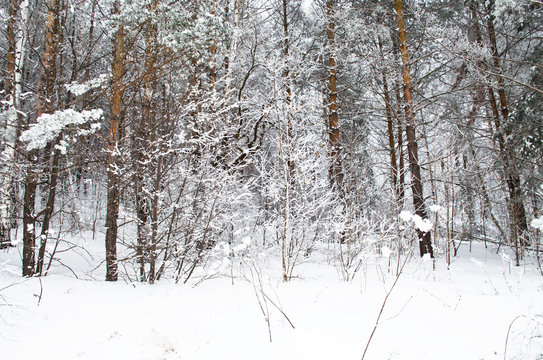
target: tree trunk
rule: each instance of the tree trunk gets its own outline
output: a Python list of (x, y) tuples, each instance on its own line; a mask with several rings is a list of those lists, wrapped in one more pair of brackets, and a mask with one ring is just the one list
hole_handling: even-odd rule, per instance
[[(402, 81), (402, 71), (396, 71), (394, 75), (394, 93), (396, 101), (396, 107), (397, 133), (397, 138), (398, 178), (398, 206), (403, 206), (405, 195), (405, 179), (404, 144), (403, 138), (404, 128), (404, 111), (402, 105), (403, 101), (401, 93)], [(401, 57), (400, 52), (400, 44), (398, 39), (392, 31), (390, 35), (391, 35), (393, 46), (393, 52), (395, 57)]]
[[(395, 8), (397, 15), (398, 30), (400, 42), (401, 57), (403, 69), (404, 97), (405, 104), (406, 122), (405, 127), (407, 140), (409, 164), (411, 175), (411, 187), (415, 212), (419, 216), (423, 219), (427, 219), (426, 211), (424, 201), (420, 167), (418, 160), (418, 144), (416, 139), (415, 126), (415, 118), (411, 88), (411, 79), (409, 63), (410, 62), (405, 29), (402, 0), (395, 0)], [(428, 254), (433, 258), (433, 251), (430, 231), (426, 232), (417, 229), (419, 241), (420, 255)]]
[[(54, 109), (54, 105), (52, 101), (56, 79), (56, 58), (58, 54), (60, 33), (59, 13), (60, 9), (58, 0), (50, 0), (48, 7), (48, 13), (47, 17), (44, 54), (42, 58), (36, 93), (36, 114), (37, 118), (46, 113), (51, 113)], [(25, 188), (23, 218), (23, 275), (28, 276), (33, 275), (34, 271), (35, 247), (35, 201), (38, 178), (37, 169), (38, 151), (32, 150), (27, 155), (28, 162), (27, 167), (27, 173), (25, 177)]]
[[(22, 93), (22, 78), (24, 62), (26, 55), (26, 45), (28, 37), (26, 29), (29, 16), (29, 0), (25, 0), (21, 3), (17, 0), (11, 0), (9, 6), (8, 33), (8, 44), (9, 42), (6, 86), (5, 90), (9, 97), (9, 105), (3, 139), (5, 148), (2, 156), (4, 160), (4, 170), (2, 173), (0, 193), (0, 249), (5, 248), (11, 245), (11, 241), (10, 234), (11, 230), (12, 202), (13, 191), (12, 187), (15, 168), (15, 161), (17, 138), (19, 123), (20, 98)], [(18, 12), (20, 12), (20, 18), (16, 17)]]
[[(60, 19), (60, 5), (59, 0), (52, 0), (50, 5), (54, 12), (53, 14), (49, 14), (52, 18), (51, 22), (52, 26), (47, 25), (48, 34), (46, 41), (50, 40), (50, 44), (46, 44), (45, 52), (51, 52), (51, 63), (50, 74), (47, 79), (46, 94), (47, 97), (44, 110), (50, 113), (54, 110), (51, 100), (55, 94), (54, 88), (57, 77), (56, 66), (56, 58), (59, 53), (60, 46), (63, 42), (62, 30), (65, 26), (65, 16), (61, 26)], [(45, 253), (49, 232), (50, 224), (54, 210), (59, 169), (59, 163), (61, 152), (52, 145), (50, 150), (48, 146), (45, 151), (53, 152), (49, 174), (48, 191), (48, 195), (45, 208), (41, 212), (43, 215), (42, 226), (40, 236), (40, 245), (35, 274), (42, 275)], [(45, 157), (48, 163), (51, 157), (49, 152)], [(62, 69), (62, 57), (60, 57), (59, 69)], [(62, 72), (58, 75), (62, 79)], [(57, 144), (58, 139), (53, 144)]]
[[(387, 123), (387, 129), (389, 152), (391, 171), (391, 180), (395, 204), (395, 212), (399, 205), (399, 172), (396, 151), (396, 143), (394, 133), (393, 113), (388, 84), (387, 76), (385, 70), (381, 71), (383, 87), (383, 96), (385, 103), (385, 112)], [(378, 36), (378, 45), (381, 56), (381, 60), (384, 61), (382, 54), (382, 46), (380, 38)]]
[[(149, 188), (152, 189), (153, 199), (146, 199), (145, 203), (150, 205), (151, 209), (150, 213), (151, 217), (151, 233), (148, 251), (149, 253), (149, 282), (153, 283), (156, 276), (156, 249), (158, 218), (158, 193), (160, 185), (160, 163), (161, 159), (157, 143), (157, 130), (156, 107), (154, 90), (157, 86), (155, 65), (156, 65), (158, 52), (157, 41), (157, 28), (152, 19), (148, 20), (146, 35), (146, 49), (143, 104), (143, 124), (147, 130), (147, 138), (149, 142), (146, 147), (150, 153), (146, 155), (152, 157), (150, 164), (149, 175), (155, 175), (155, 181), (152, 185), (149, 181)], [(149, 6), (149, 13), (154, 14), (158, 5), (158, 0), (153, 0)], [(153, 168), (158, 170), (153, 172)]]
[[(120, 196), (119, 185), (119, 175), (118, 171), (119, 161), (118, 147), (119, 133), (119, 126), (121, 121), (122, 115), (121, 109), (122, 105), (122, 99), (124, 91), (122, 81), (124, 70), (124, 61), (125, 51), (124, 47), (125, 37), (124, 28), (121, 24), (116, 32), (114, 58), (112, 66), (112, 98), (110, 104), (110, 125), (108, 145), (107, 178), (107, 198), (105, 246), (106, 250), (106, 281), (118, 281), (117, 246), (118, 220)], [(117, 2), (114, 7), (114, 13), (119, 14), (119, 5)]]
[(60, 152), (60, 150), (56, 149), (54, 151), (50, 172), (49, 187), (48, 185), (49, 192), (46, 207), (43, 211), (44, 215), (40, 237), (40, 246), (38, 254), (38, 259), (36, 267), (36, 274), (42, 275), (45, 256), (45, 252), (48, 238), (51, 218), (53, 214), (56, 194), (56, 190), (58, 179)]
[[(505, 132), (502, 128), (503, 125), (507, 126), (510, 120), (507, 97), (505, 91), (505, 82), (503, 76), (497, 75), (497, 88), (502, 124), (497, 109), (497, 104), (492, 105), (495, 117), (495, 125), (506, 177), (506, 181), (509, 193), (509, 203), (510, 214), (512, 221), (512, 240), (513, 244), (520, 244), (525, 247), (528, 242), (528, 230), (526, 213), (523, 200), (519, 171), (516, 162), (516, 156), (514, 152), (513, 145), (509, 144), (507, 140), (512, 132), (506, 127)], [(493, 65), (497, 73), (501, 74), (503, 70), (500, 63), (494, 26), (494, 0), (490, 0), (488, 4), (487, 28), (488, 32), (490, 48), (492, 53)], [(491, 102), (495, 102), (495, 98), (489, 85), (489, 97), (491, 97)]]
[[(493, 67), (497, 83), (497, 96), (491, 80), (487, 87), (488, 103), (492, 112), (493, 124), (489, 119), (489, 126), (494, 147), (499, 160), (502, 163), (507, 190), (506, 200), (510, 217), (511, 245), (518, 249), (518, 245), (525, 246), (528, 242), (528, 235), (527, 218), (522, 196), (520, 176), (513, 147), (506, 141), (512, 133), (506, 125), (510, 122), (507, 96), (505, 90), (505, 80), (502, 74), (503, 70), (500, 61), (494, 26), (494, 1), (490, 0), (486, 6), (486, 25), (488, 33), (488, 42), (492, 55), (492, 64), (486, 64)], [(484, 43), (479, 25), (477, 10), (473, 2), (470, 8), (476, 40), (480, 44)], [(517, 263), (519, 262), (519, 252), (517, 251)]]
[(291, 109), (292, 94), (291, 83), (290, 62), (289, 58), (290, 54), (289, 26), (288, 17), (288, 6), (289, 0), (282, 0), (282, 14), (281, 12), (283, 31), (283, 54), (284, 60), (283, 79), (285, 82), (285, 99), (287, 123), (287, 162), (289, 170), (289, 180), (291, 184), (293, 184), (294, 178), (294, 172), (295, 166), (294, 161), (292, 158), (292, 145), (293, 129)]
[[(32, 167), (29, 167), (25, 176), (24, 187), (23, 221), (23, 249), (22, 270), (23, 276), (34, 276), (35, 256), (35, 199), (38, 176)], [(32, 150), (27, 155), (28, 162), (32, 163), (36, 161), (37, 150)]]
[(336, 59), (335, 36), (334, 0), (328, 0), (327, 5), (327, 15), (328, 21), (327, 34), (329, 51), (328, 88), (329, 92), (328, 97), (328, 137), (329, 159), (330, 163), (329, 168), (329, 176), (331, 185), (337, 189), (341, 195), (342, 189), (343, 175), (340, 156), (341, 149), (337, 99), (337, 76)]

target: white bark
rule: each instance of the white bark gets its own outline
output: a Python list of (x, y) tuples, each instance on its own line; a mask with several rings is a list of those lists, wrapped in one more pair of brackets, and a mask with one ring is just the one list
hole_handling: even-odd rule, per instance
[(0, 226), (3, 231), (3, 237), (0, 242), (10, 242), (10, 236), (9, 232), (10, 226), (10, 211), (12, 203), (11, 199), (15, 162), (15, 149), (17, 138), (18, 118), (22, 86), (23, 67), (26, 54), (26, 45), (28, 37), (27, 28), (29, 14), (30, 0), (23, 0), (19, 7), (20, 15), (18, 19), (18, 31), (16, 32), (15, 59), (15, 66), (13, 76), (14, 89), (13, 94), (11, 94), (9, 107), (5, 114), (6, 118), (6, 125), (3, 137), (5, 148), (1, 158), (4, 162), (4, 168), (1, 176), (0, 201)]
[(230, 63), (227, 72), (225, 82), (225, 95), (227, 99), (233, 90), (231, 87), (231, 83), (233, 79), (233, 71), (234, 59), (237, 51), (241, 29), (241, 14), (243, 10), (244, 4), (244, 0), (235, 0), (233, 12), (234, 12), (233, 27), (233, 31), (231, 43), (229, 48), (229, 52), (228, 56)]

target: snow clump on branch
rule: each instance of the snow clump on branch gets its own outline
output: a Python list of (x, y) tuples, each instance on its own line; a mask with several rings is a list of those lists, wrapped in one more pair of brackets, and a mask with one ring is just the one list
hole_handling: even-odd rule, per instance
[(110, 76), (106, 74), (101, 74), (98, 78), (92, 79), (83, 83), (73, 82), (65, 85), (65, 88), (71, 93), (76, 96), (80, 96), (91, 90), (99, 88), (109, 81)]
[[(30, 150), (44, 148), (49, 142), (53, 141), (66, 129), (73, 126), (77, 127), (81, 125), (99, 120), (104, 112), (100, 109), (87, 110), (79, 112), (72, 109), (57, 111), (52, 114), (43, 114), (37, 119), (37, 123), (32, 125), (28, 130), (24, 131), (21, 135), (20, 140), (27, 143), (27, 149)], [(96, 131), (100, 126), (100, 124), (93, 123), (90, 130), (79, 129), (78, 135), (84, 135)]]
[(403, 221), (408, 222), (413, 221), (414, 224), (417, 229), (424, 233), (428, 232), (433, 228), (433, 224), (428, 219), (424, 219), (418, 215), (414, 215), (408, 211), (402, 211), (399, 216)]

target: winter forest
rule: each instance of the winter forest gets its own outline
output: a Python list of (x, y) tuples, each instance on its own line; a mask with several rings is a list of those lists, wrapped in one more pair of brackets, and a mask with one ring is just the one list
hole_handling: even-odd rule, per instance
[(543, 1), (534, 0), (3, 0), (0, 4), (0, 152), (0, 346), (9, 358), (80, 359), (543, 359), (543, 236)]

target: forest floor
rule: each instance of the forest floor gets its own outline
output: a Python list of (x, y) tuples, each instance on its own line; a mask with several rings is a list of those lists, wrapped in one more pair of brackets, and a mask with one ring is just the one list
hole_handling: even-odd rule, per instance
[[(278, 359), (344, 360), (361, 359), (386, 296), (396, 279), (394, 262), (389, 268), (389, 258), (370, 256), (351, 281), (343, 282), (340, 270), (324, 257), (324, 249), (315, 252), (294, 270), (297, 277), (286, 283), (280, 282), (279, 259), (269, 256), (261, 267), (246, 264), (232, 276), (194, 277), (185, 284), (164, 280), (152, 285), (126, 281), (111, 283), (103, 282), (103, 253), (101, 241), (81, 244), (96, 251), (65, 252), (58, 255), (65, 266), (55, 263), (47, 277), (26, 279), (20, 277), (20, 247), (0, 252), (0, 358), (5, 360), (48, 359), (166, 359), (245, 360)], [(513, 266), (506, 255), (482, 244), (474, 244), (471, 252), (468, 244), (462, 246), (448, 271), (444, 259), (437, 259), (434, 271), (432, 259), (411, 257), (389, 297), (364, 359), (543, 359), (543, 279), (533, 259), (529, 258), (519, 267)]]

